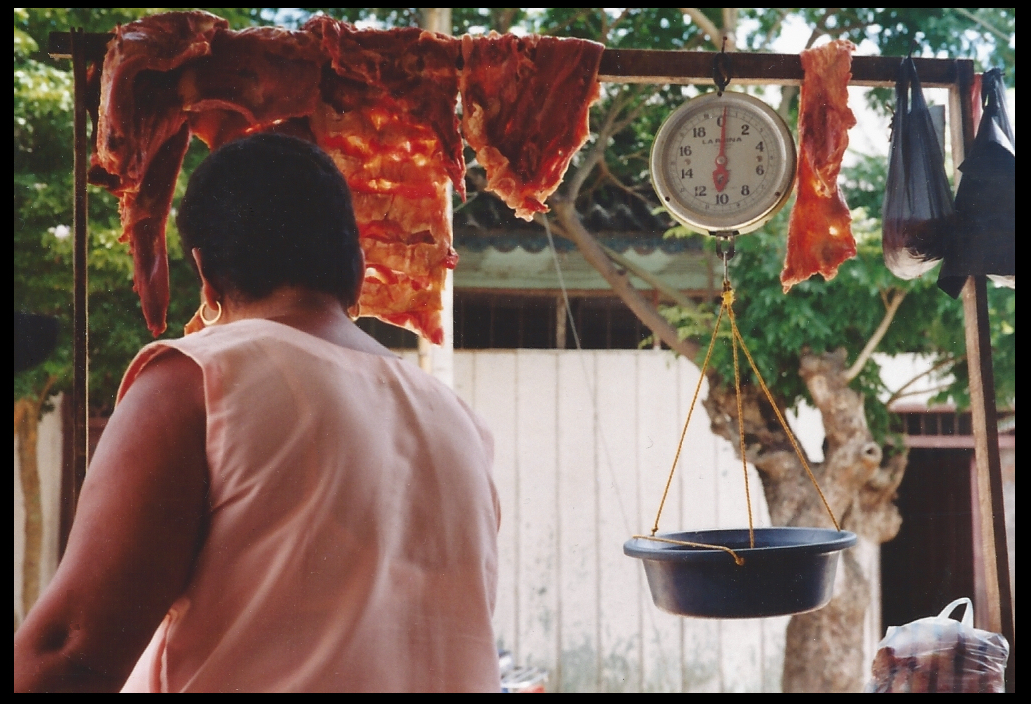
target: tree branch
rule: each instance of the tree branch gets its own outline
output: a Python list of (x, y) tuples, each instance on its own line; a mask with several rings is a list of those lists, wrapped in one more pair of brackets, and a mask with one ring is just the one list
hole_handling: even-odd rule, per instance
[(777, 16), (769, 30), (764, 36), (760, 44), (760, 49), (769, 49), (774, 39), (778, 33), (788, 12), (785, 8), (774, 8), (773, 13)]
[(942, 368), (951, 364), (958, 363), (964, 359), (966, 355), (961, 355), (957, 357), (949, 357), (938, 362), (929, 369), (913, 377), (894, 392), (885, 403), (885, 406), (889, 406), (896, 400), (907, 395), (913, 395), (905, 393), (906, 389), (922, 378), (931, 374)]
[(620, 93), (616, 95), (597, 132), (597, 138), (574, 174), (569, 178), (567, 188), (568, 197), (575, 200), (587, 177), (594, 167), (604, 156), (609, 140), (616, 132), (614, 125), (618, 115), (634, 96), (632, 92), (622, 87)]
[(616, 293), (631, 310), (657, 337), (674, 351), (693, 361), (700, 350), (700, 345), (692, 340), (681, 340), (677, 332), (659, 313), (630, 283), (626, 275), (618, 272), (595, 239), (581, 223), (572, 198), (568, 196), (559, 196), (555, 194), (548, 200), (564, 230), (564, 235), (573, 241), (585, 258), (605, 279)]
[(987, 22), (975, 16), (975, 15), (964, 8), (951, 8), (959, 14), (969, 19), (979, 25), (983, 27), (988, 31), (1004, 41), (1008, 44), (1011, 38), (1011, 37)]
[(928, 389), (923, 389), (900, 393), (893, 394), (891, 398), (892, 402), (906, 397), (938, 392), (946, 389), (951, 385), (948, 383), (942, 383)]
[(543, 35), (553, 35), (558, 34), (577, 21), (590, 13), (594, 8), (585, 8), (557, 26), (548, 30), (539, 33)]
[(725, 47), (721, 44), (721, 50), (725, 48), (726, 51), (736, 51), (736, 32), (738, 16), (738, 8), (723, 8), (722, 12), (723, 30), (722, 35), (727, 39)]
[(681, 292), (663, 281), (653, 274), (615, 251), (599, 243), (599, 246), (609, 259), (638, 277), (681, 307), (690, 310), (697, 310), (697, 305)]
[(654, 204), (647, 198), (628, 186), (624, 184), (613, 174), (604, 160), (599, 162), (598, 167), (603, 177), (624, 192), (640, 200), (651, 208)]
[(604, 158), (609, 139), (635, 120), (643, 107), (643, 103), (629, 112), (625, 119), (618, 124), (616, 120), (625, 107), (647, 87), (635, 87), (629, 90), (624, 87), (617, 96), (613, 98), (597, 132), (597, 136), (582, 163), (576, 168), (576, 172), (568, 178), (566, 187), (568, 197), (575, 201), (588, 176), (597, 164)]
[(805, 46), (805, 49), (810, 49), (814, 44), (817, 39), (825, 33), (825, 20), (821, 20), (813, 30)]
[(514, 21), (515, 17), (520, 8), (499, 8), (491, 15), (494, 15), (495, 25), (494, 29), (502, 35), (509, 32)]
[[(617, 134), (634, 122), (643, 112), (647, 105), (647, 97), (634, 108), (628, 111), (622, 119), (614, 122), (611, 128), (610, 136)], [(639, 84), (630, 90), (630, 100), (639, 97), (645, 92), (647, 85)], [(655, 88), (651, 87), (651, 92), (655, 93)]]
[(621, 14), (616, 18), (608, 28), (606, 33), (606, 37), (615, 29), (629, 16), (631, 8), (625, 8)]
[[(703, 33), (708, 35), (711, 43), (717, 50), (721, 49), (721, 41), (723, 34), (709, 18), (704, 15), (700, 8), (680, 8), (681, 12), (692, 20), (699, 28)], [(728, 45), (733, 45), (733, 38), (728, 38)]]
[(844, 376), (846, 384), (857, 377), (886, 333), (906, 293), (899, 289), (887, 304), (887, 309), (883, 319), (867, 343), (850, 369), (846, 371)]

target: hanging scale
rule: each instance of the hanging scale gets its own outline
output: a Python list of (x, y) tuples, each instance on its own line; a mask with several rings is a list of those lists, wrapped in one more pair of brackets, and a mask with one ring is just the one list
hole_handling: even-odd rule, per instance
[(718, 90), (690, 100), (675, 110), (665, 121), (655, 136), (650, 158), (650, 168), (654, 188), (662, 203), (675, 219), (691, 230), (712, 234), (742, 234), (754, 231), (770, 220), (786, 202), (791, 192), (796, 170), (796, 152), (791, 132), (777, 113), (762, 101), (744, 93), (725, 91), (731, 79), (730, 55), (722, 51), (714, 58), (714, 80)]
[[(722, 303), (654, 523), (649, 535), (636, 535), (624, 544), (625, 554), (642, 560), (654, 601), (659, 608), (678, 615), (714, 618), (755, 618), (810, 611), (826, 605), (831, 597), (839, 552), (856, 544), (856, 534), (842, 531), (782, 413), (778, 409), (738, 329), (733, 309), (734, 292), (729, 279), (729, 260), (734, 256), (736, 235), (757, 230), (783, 206), (790, 193), (796, 166), (795, 147), (787, 126), (770, 107), (746, 94), (724, 92), (730, 78), (730, 57), (722, 51), (714, 58), (714, 78), (719, 92), (695, 98), (674, 111), (657, 133), (650, 158), (654, 187), (669, 212), (686, 227), (715, 236), (717, 255), (723, 265)], [(660, 520), (722, 320), (731, 326), (738, 427), (748, 515), (748, 529), (658, 533)], [(743, 354), (830, 516), (834, 529), (785, 527), (753, 528), (742, 408), (739, 351)]]

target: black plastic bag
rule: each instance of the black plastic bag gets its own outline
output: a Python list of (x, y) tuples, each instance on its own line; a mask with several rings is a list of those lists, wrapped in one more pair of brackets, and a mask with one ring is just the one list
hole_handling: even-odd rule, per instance
[(993, 69), (983, 74), (981, 88), (983, 112), (972, 148), (960, 168), (963, 174), (956, 194), (955, 205), (959, 221), (949, 240), (947, 251), (938, 279), (938, 286), (952, 297), (956, 298), (969, 275), (986, 275), (1007, 286), (1015, 288), (1015, 137), (1006, 112), (1005, 88), (1000, 69)]
[(945, 256), (949, 231), (956, 225), (951, 189), (944, 168), (944, 160), (928, 107), (923, 97), (914, 62), (908, 58), (903, 60), (896, 83), (896, 109), (893, 121), (886, 192), (883, 209), (883, 251), (886, 267), (903, 280), (915, 278), (926, 272)]

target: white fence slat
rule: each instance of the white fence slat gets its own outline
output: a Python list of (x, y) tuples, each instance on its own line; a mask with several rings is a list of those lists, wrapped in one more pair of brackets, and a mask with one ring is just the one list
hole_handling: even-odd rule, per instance
[(516, 354), (517, 391), (516, 432), (519, 513), (518, 528), (520, 532), (517, 574), (522, 583), (519, 591), (518, 622), (520, 648), (523, 664), (542, 667), (554, 672), (557, 665), (559, 605), (558, 594), (557, 475), (556, 458), (556, 393), (557, 371), (555, 354), (547, 351), (518, 350)]
[(453, 360), (453, 388), (457, 395), (475, 409), (475, 403), (474, 394), (476, 390), (474, 356), (468, 352), (456, 351)]
[(560, 637), (560, 666), (553, 688), (560, 691), (588, 692), (597, 691), (600, 677), (598, 639), (599, 620), (598, 587), (598, 481), (595, 455), (593, 399), (589, 382), (593, 379), (594, 358), (590, 355), (562, 351), (557, 353), (558, 370), (557, 383), (558, 476), (559, 488), (559, 595), (561, 606)]
[(644, 583), (643, 570), (639, 562), (623, 555), (622, 544), (644, 526), (637, 509), (639, 495), (635, 445), (636, 435), (632, 420), (636, 411), (636, 379), (634, 367), (628, 366), (626, 357), (614, 352), (600, 351), (592, 353), (596, 360), (594, 384), (596, 384), (599, 422), (596, 437), (596, 455), (600, 480), (599, 551), (602, 671), (601, 688), (605, 691), (640, 691), (641, 684), (641, 611)]
[[(650, 531), (668, 477), (678, 438), (678, 397), (676, 385), (669, 382), (676, 377), (675, 360), (662, 351), (630, 352), (637, 363), (637, 411), (636, 418), (638, 463), (641, 492), (640, 513), (646, 529)], [(663, 692), (681, 691), (683, 682), (682, 670), (683, 656), (682, 645), (683, 619), (660, 610), (651, 602), (650, 593), (645, 593), (642, 641), (643, 655), (643, 690)], [(677, 530), (682, 498), (678, 484), (673, 484), (666, 499), (660, 528)]]
[(762, 636), (760, 619), (719, 620), (721, 645), (722, 692), (761, 692), (763, 687), (762, 664)]
[[(674, 530), (703, 530), (717, 527), (718, 478), (716, 472), (716, 438), (710, 430), (708, 416), (701, 402), (708, 394), (708, 383), (703, 381), (688, 427), (678, 468), (677, 475), (684, 498), (679, 523), (670, 527)], [(698, 367), (681, 357), (677, 366), (678, 375), (679, 405), (677, 416), (677, 440), (687, 418), (701, 373)]]
[(783, 670), (786, 634), (787, 625), (792, 616), (781, 616), (761, 619), (763, 657), (762, 670), (763, 668), (762, 692), (778, 693), (782, 691)]
[[(493, 622), (499, 647), (511, 651), (516, 658), (522, 657), (517, 627), (519, 595), (521, 582), (517, 570), (517, 557), (519, 553), (519, 506), (518, 501), (515, 403), (516, 391), (515, 356), (512, 352), (492, 352), (472, 353), (474, 375), (476, 386), (471, 395), (471, 406), (484, 417), (494, 436), (494, 478), (501, 506), (501, 525), (498, 538), (499, 552), (498, 592)], [(455, 354), (460, 358), (464, 353)]]

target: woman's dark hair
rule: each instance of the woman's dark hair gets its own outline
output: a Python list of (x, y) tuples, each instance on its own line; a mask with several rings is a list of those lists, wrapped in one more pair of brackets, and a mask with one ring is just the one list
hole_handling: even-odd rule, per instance
[(362, 261), (350, 192), (343, 177), (330, 158), (315, 145), (297, 138), (273, 134), (259, 134), (229, 143), (211, 154), (193, 173), (176, 219), (185, 253), (200, 247), (205, 274), (216, 287), (253, 301), (266, 297), (281, 285), (296, 285), (336, 295), (346, 307), (352, 305), (357, 283), (362, 274)]

